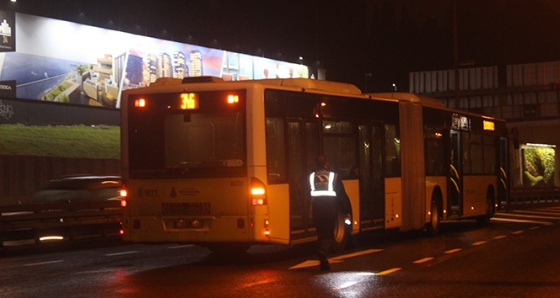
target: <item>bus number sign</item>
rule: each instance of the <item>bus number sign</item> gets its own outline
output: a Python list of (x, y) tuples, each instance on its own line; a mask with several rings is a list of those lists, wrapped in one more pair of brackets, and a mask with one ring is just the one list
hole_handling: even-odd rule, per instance
[(486, 131), (493, 131), (495, 130), (495, 126), (494, 122), (486, 120), (483, 120), (483, 129)]
[(198, 109), (199, 103), (199, 101), (198, 94), (194, 93), (181, 93), (180, 96), (180, 103), (179, 108), (183, 110), (189, 110)]

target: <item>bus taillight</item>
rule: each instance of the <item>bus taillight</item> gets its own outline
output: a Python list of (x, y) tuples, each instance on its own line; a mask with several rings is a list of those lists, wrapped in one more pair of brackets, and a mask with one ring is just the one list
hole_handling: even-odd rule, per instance
[(137, 108), (142, 108), (146, 107), (146, 100), (143, 98), (139, 98), (141, 99), (136, 99), (134, 102), (134, 106)]
[(235, 104), (239, 102), (239, 96), (237, 95), (228, 95), (227, 98), (227, 103), (230, 104)]
[(119, 234), (122, 236), (124, 236), (126, 232), (126, 231), (128, 228), (128, 220), (125, 219), (120, 222), (121, 227), (119, 231)]
[(263, 233), (265, 237), (269, 237), (270, 235), (270, 231), (268, 227), (269, 225), (269, 220), (267, 219), (265, 219), (264, 224), (264, 231)]
[(253, 206), (259, 206), (266, 205), (266, 191), (265, 186), (263, 182), (255, 178), (251, 178), (251, 187), (250, 191), (251, 197), (251, 202)]
[(121, 207), (127, 207), (127, 199), (128, 193), (125, 185), (123, 184), (122, 183), (120, 191), (121, 203)]

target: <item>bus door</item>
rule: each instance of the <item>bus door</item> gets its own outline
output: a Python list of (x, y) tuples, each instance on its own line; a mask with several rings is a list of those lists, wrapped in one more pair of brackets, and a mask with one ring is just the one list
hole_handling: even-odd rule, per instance
[(451, 130), (450, 141), (450, 148), (449, 152), (450, 156), (450, 168), (448, 178), (447, 212), (449, 217), (459, 216), (463, 213), (462, 206), (462, 195), (463, 197), (462, 188), (462, 156), (460, 132), (461, 131)]
[(509, 178), (507, 173), (509, 173), (509, 156), (508, 152), (509, 146), (508, 139), (502, 136), (499, 140), (500, 144), (498, 147), (498, 159), (499, 163), (498, 174), (499, 179), (498, 184), (498, 201), (497, 199), (498, 209), (500, 209), (503, 207), (509, 207)]
[(289, 119), (287, 123), (288, 127), (287, 132), (288, 178), (290, 192), (289, 196), (290, 216), (290, 229), (292, 234), (292, 238), (299, 238), (296, 236), (306, 236), (300, 233), (293, 233), (295, 231), (307, 230), (312, 223), (309, 218), (310, 205), (309, 194), (309, 183), (308, 175), (315, 170), (315, 159), (320, 153), (320, 131), (321, 125), (317, 122), (308, 122), (296, 119)]
[(383, 128), (382, 124), (360, 124), (358, 127), (358, 146), (359, 156), (358, 160), (360, 195), (360, 226), (362, 230), (377, 227), (382, 227), (384, 222), (383, 218), (385, 209), (384, 202), (384, 192), (383, 188), (384, 184), (383, 173)]

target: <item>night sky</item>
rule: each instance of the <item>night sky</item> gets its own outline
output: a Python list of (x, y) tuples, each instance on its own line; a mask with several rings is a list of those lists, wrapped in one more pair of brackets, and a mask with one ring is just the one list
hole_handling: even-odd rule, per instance
[[(408, 91), (408, 73), (414, 71), (452, 69), (454, 65), (453, 0), (281, 0), (275, 1), (259, 0), (154, 0), (95, 0), (18, 0), (16, 11), (82, 23), (100, 27), (265, 57), (297, 63), (302, 56), (303, 63), (311, 67), (318, 65), (326, 70), (327, 79), (352, 83), (363, 89), (367, 78), (369, 91), (388, 91), (394, 82), (400, 91)], [(542, 62), (560, 60), (560, 0), (455, 0), (457, 5), (458, 60), (461, 64), (472, 67)], [(8, 0), (2, 0), (2, 9), (15, 6)]]

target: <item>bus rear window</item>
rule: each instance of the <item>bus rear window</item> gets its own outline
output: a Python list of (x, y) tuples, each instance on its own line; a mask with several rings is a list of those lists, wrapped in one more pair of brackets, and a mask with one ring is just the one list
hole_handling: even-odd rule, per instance
[(188, 116), (180, 114), (166, 115), (164, 121), (164, 131), (165, 163), (165, 168), (222, 167), (234, 167), (243, 165), (243, 144), (240, 144), (242, 130), (236, 114), (222, 114), (218, 115), (206, 114), (193, 114)]
[(160, 95), (151, 99), (146, 109), (132, 109), (129, 118), (129, 154), (130, 174), (132, 178), (181, 177), (211, 177), (240, 176), (246, 174), (245, 145), (245, 112), (243, 100), (234, 107), (222, 104), (224, 96), (221, 92), (200, 93), (199, 107), (194, 110), (185, 110), (169, 109), (165, 98), (175, 98), (171, 95), (165, 96)]

